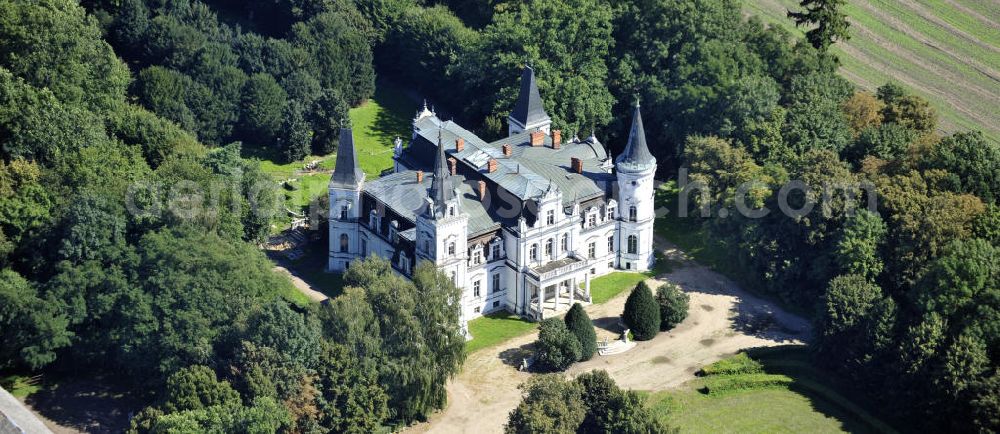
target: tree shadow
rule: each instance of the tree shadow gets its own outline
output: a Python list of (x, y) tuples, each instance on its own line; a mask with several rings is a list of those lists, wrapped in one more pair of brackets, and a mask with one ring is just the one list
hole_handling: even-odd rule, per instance
[(25, 401), (37, 413), (61, 426), (89, 433), (122, 433), (128, 426), (130, 416), (141, 409), (140, 400), (126, 394), (126, 389), (114, 384), (108, 377), (95, 378), (61, 378), (46, 385), (42, 390), (29, 396)]
[[(533, 342), (514, 348), (512, 348), (502, 351), (499, 355), (500, 360), (507, 365), (515, 368), (520, 369), (525, 360), (534, 356), (534, 344)], [(536, 372), (533, 367), (526, 371), (529, 372)]]
[(623, 332), (625, 328), (621, 321), (621, 318), (617, 316), (611, 316), (599, 318), (592, 320), (595, 327), (605, 330), (612, 333), (619, 334)]

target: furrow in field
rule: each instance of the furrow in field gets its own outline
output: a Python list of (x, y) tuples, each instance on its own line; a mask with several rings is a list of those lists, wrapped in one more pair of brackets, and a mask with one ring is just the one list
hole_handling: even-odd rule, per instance
[(979, 37), (969, 33), (974, 30), (970, 28), (968, 31), (955, 25), (944, 19), (946, 16), (943, 11), (931, 11), (917, 1), (911, 0), (897, 0), (902, 5), (915, 13), (922, 18), (936, 25), (956, 37), (973, 44), (993, 53), (1000, 53), (1000, 47), (997, 47), (992, 39), (997, 36), (996, 32), (991, 32)]
[(953, 8), (959, 11), (963, 14), (972, 18), (978, 21), (983, 25), (994, 30), (1000, 30), (1000, 24), (975, 10), (954, 0), (944, 0), (944, 3)]

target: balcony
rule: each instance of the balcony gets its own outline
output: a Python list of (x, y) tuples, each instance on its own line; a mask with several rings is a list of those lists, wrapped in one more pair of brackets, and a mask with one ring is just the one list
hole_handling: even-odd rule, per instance
[(543, 282), (556, 277), (565, 275), (586, 268), (589, 263), (585, 260), (572, 255), (568, 257), (552, 261), (537, 267), (529, 268), (529, 274), (539, 282)]

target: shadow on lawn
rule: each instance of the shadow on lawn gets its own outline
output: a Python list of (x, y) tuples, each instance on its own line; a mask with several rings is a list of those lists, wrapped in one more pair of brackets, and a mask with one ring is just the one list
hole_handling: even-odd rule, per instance
[(45, 386), (42, 390), (29, 396), (25, 401), (37, 413), (61, 426), (89, 433), (122, 433), (128, 426), (130, 415), (142, 409), (138, 403), (139, 399), (125, 394), (126, 388), (114, 384), (111, 379), (104, 377), (96, 378), (60, 378)]

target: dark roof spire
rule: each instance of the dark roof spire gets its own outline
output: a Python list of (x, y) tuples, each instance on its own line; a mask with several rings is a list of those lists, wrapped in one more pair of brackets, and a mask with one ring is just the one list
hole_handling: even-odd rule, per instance
[(522, 72), (519, 95), (513, 110), (510, 115), (509, 118), (519, 123), (526, 128), (533, 125), (551, 120), (544, 109), (543, 103), (539, 93), (534, 73), (532, 67), (526, 65)]
[(364, 179), (364, 173), (359, 167), (355, 150), (352, 129), (349, 126), (340, 128), (340, 135), (334, 172), (331, 178), (331, 185), (354, 188), (358, 186)]
[(634, 108), (633, 120), (625, 150), (619, 156), (616, 162), (621, 163), (644, 165), (648, 165), (655, 164), (655, 159), (648, 149), (641, 116), (639, 103), (636, 101)]
[(443, 215), (445, 207), (445, 203), (453, 198), (454, 194), (450, 177), (450, 173), (445, 156), (444, 147), (440, 129), (439, 128), (437, 154), (434, 165), (434, 170), (432, 183), (427, 195), (433, 200), (435, 209), (431, 211), (435, 215)]

